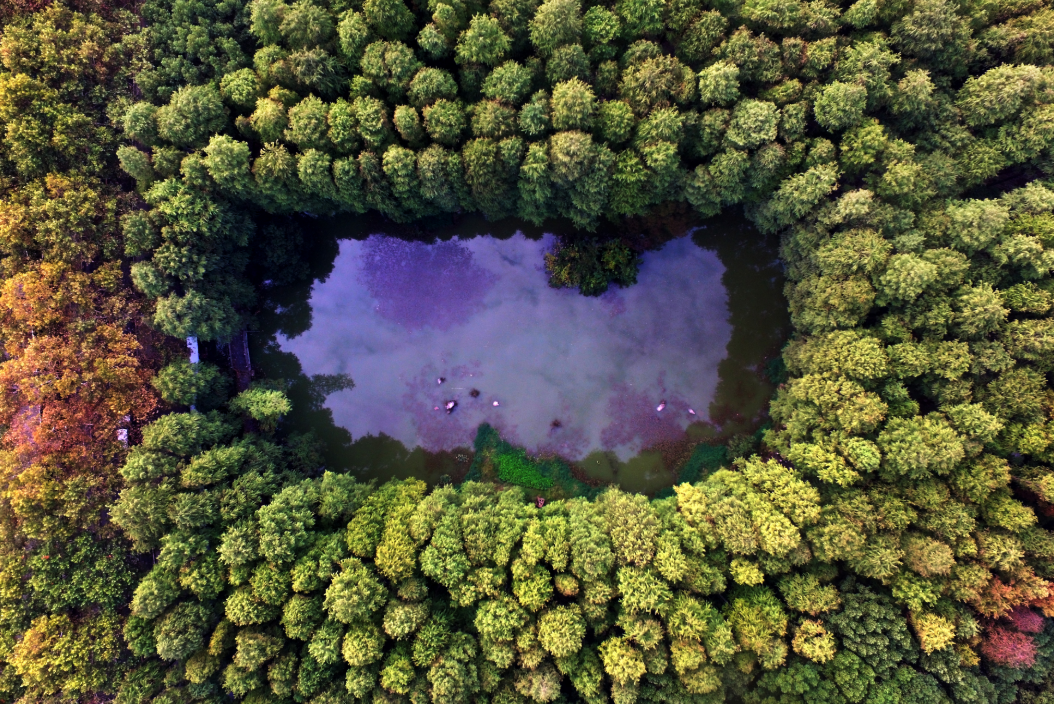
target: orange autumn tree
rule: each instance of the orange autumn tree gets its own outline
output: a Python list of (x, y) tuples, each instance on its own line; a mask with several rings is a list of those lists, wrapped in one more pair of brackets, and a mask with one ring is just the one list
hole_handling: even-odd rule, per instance
[(0, 293), (0, 336), (7, 361), (0, 363), (0, 422), (11, 429), (5, 436), (4, 474), (11, 478), (4, 493), (26, 533), (38, 536), (60, 529), (58, 523), (85, 528), (99, 521), (99, 509), (118, 488), (120, 478), (115, 472), (99, 472), (100, 465), (112, 467), (120, 461), (125, 446), (118, 438), (118, 429), (128, 429), (132, 419), (148, 418), (156, 403), (148, 383), (151, 372), (141, 361), (142, 346), (136, 335), (128, 331), (128, 322), (141, 316), (137, 301), (126, 291), (119, 263), (109, 263), (90, 273), (74, 270), (67, 264), (42, 262), (4, 281)]

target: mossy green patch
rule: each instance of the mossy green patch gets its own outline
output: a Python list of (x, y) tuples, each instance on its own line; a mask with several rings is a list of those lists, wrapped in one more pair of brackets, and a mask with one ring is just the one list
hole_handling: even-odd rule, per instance
[(501, 438), (498, 432), (487, 423), (479, 425), (474, 443), (475, 457), (465, 479), (479, 481), (495, 481), (520, 486), (540, 492), (547, 499), (564, 498), (576, 496), (594, 497), (599, 489), (576, 478), (569, 464), (557, 457), (533, 457), (523, 449), (512, 445)]

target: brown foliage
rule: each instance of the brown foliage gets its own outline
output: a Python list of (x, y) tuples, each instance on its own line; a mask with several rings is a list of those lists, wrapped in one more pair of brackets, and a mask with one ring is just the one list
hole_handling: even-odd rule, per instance
[(99, 472), (101, 466), (115, 466), (123, 448), (117, 431), (149, 417), (158, 402), (148, 383), (152, 371), (141, 362), (142, 345), (129, 321), (140, 319), (139, 302), (125, 291), (119, 263), (108, 264), (89, 274), (61, 264), (39, 263), (6, 280), (0, 290), (0, 339), (6, 359), (0, 365), (0, 422), (13, 429), (3, 438), (4, 449), (11, 453), (3, 464), (7, 479), (6, 495), (19, 518), (43, 529), (47, 515), (59, 513), (81, 525), (92, 522), (101, 504), (109, 500), (119, 481), (116, 473)]

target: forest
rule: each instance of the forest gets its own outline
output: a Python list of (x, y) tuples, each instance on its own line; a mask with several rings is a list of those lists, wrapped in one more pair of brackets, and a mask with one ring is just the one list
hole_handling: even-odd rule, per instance
[[(1054, 703), (1054, 27), (1050, 0), (26, 0), (0, 0), (0, 701), (24, 704), (293, 704), (813, 704)], [(618, 222), (672, 212), (707, 218), (742, 212), (760, 232), (779, 236), (794, 334), (781, 355), (788, 374), (770, 403), (771, 423), (752, 452), (695, 463), (674, 488), (652, 497), (608, 487), (552, 492), (551, 465), (480, 431), (473, 475), (461, 483), (367, 482), (327, 469), (318, 437), (289, 429), (298, 410), (281, 379), (241, 379), (216, 354), (188, 362), (187, 336), (215, 348), (253, 325), (262, 290), (310, 277), (303, 214), (378, 214), (395, 223), (433, 223), (473, 213), (545, 224), (559, 218), (580, 229), (546, 259), (551, 282), (590, 295), (635, 282), (639, 251), (606, 233)]]

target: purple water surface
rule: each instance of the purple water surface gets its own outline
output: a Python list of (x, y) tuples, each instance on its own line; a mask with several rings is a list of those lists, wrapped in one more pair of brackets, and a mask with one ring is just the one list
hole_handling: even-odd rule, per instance
[[(573, 291), (549, 288), (542, 255), (554, 245), (551, 237), (533, 241), (518, 234), (506, 240), (483, 237), (425, 245), (374, 234), (365, 240), (343, 240), (331, 275), (312, 289), (313, 328), (294, 338), (279, 338), (282, 348), (297, 355), (306, 374), (348, 373), (356, 387), (333, 394), (326, 400), (337, 422), (357, 437), (385, 434), (409, 446), (435, 451), (470, 445), (480, 422), (490, 422), (508, 441), (577, 460), (594, 450), (612, 450), (623, 460), (656, 443), (683, 438), (687, 424), (704, 420), (718, 382), (718, 363), (724, 358), (731, 333), (726, 292), (720, 280), (725, 269), (714, 252), (699, 248), (686, 236), (644, 256), (637, 285), (590, 298)], [(453, 400), (457, 406), (448, 414), (445, 405)]]
[(476, 265), (469, 250), (454, 241), (442, 242), (429, 246), (389, 237), (375, 237), (366, 240), (361, 253), (361, 276), (369, 292), (377, 302), (376, 309), (381, 316), (411, 330), (427, 326), (443, 330), (465, 322), (482, 307), (482, 300), (496, 280), (495, 274)]

